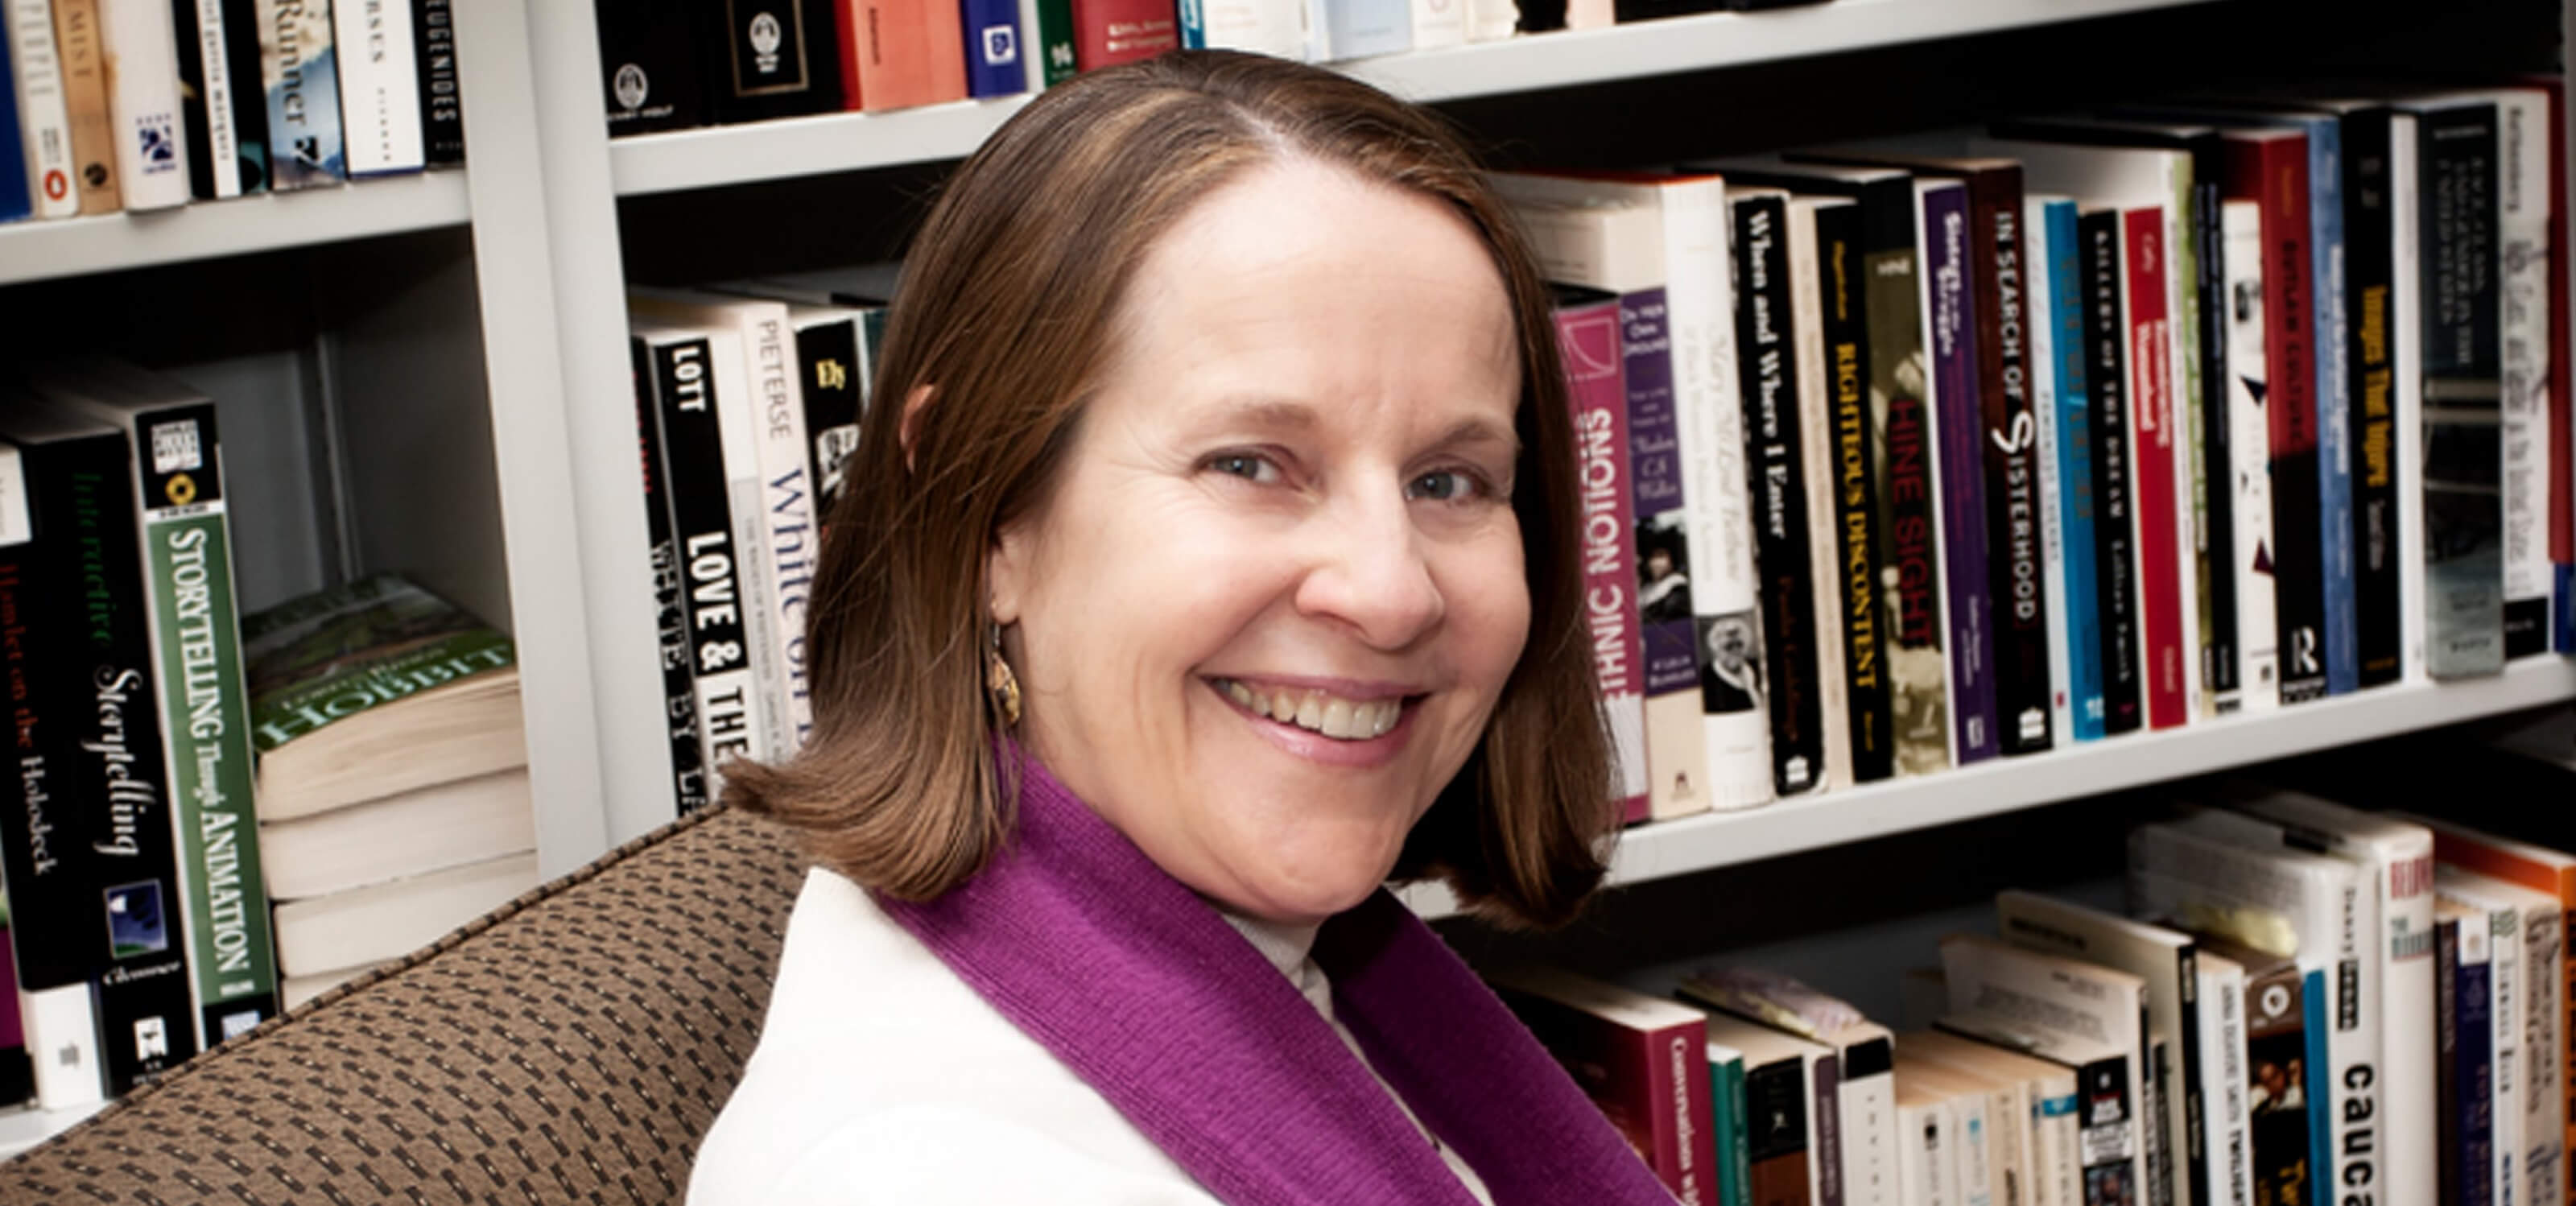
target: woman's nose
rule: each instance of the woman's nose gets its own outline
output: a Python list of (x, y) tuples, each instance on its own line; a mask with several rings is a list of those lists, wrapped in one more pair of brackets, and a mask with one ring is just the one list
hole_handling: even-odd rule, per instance
[(1301, 613), (1339, 623), (1372, 648), (1391, 651), (1408, 647), (1437, 625), (1445, 613), (1445, 601), (1425, 553), (1422, 535), (1413, 524), (1400, 491), (1388, 491), (1391, 501), (1374, 500), (1331, 509), (1316, 518), (1313, 566), (1300, 584), (1296, 601)]

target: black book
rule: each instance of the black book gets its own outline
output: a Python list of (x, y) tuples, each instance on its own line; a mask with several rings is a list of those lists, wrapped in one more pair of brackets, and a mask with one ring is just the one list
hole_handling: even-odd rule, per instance
[(1749, 484), (1756, 541), (1756, 566), (1766, 662), (1772, 682), (1769, 710), (1775, 793), (1784, 797), (1814, 790), (1824, 783), (1826, 762), (1812, 564), (1795, 359), (1797, 340), (1792, 307), (1785, 194), (1761, 194), (1734, 199), (1734, 302)]
[(2418, 114), (2420, 247), (2423, 295), (2424, 519), (2427, 670), (2435, 679), (2499, 673), (2505, 657), (2501, 484), (2501, 336), (2499, 264), (2498, 124), (2496, 107), (2486, 102), (2424, 106)]
[(2349, 362), (2351, 366), (2350, 439), (2358, 686), (2367, 687), (2395, 682), (2401, 675), (2400, 543), (2394, 405), (2397, 374), (2413, 367), (2398, 364), (2394, 312), (2394, 227), (2391, 168), (2391, 111), (2379, 105), (2339, 106)]
[(1883, 561), (1873, 486), (1873, 454), (1867, 385), (1868, 325), (1861, 274), (1864, 255), (1859, 205), (1817, 207), (1814, 214), (1821, 321), (1834, 449), (1835, 596), (1843, 623), (1846, 703), (1855, 781), (1885, 780), (1895, 773), (1887, 635), (1880, 628)]
[[(126, 436), (117, 428), (24, 399), (0, 411), (0, 428), (20, 449), (35, 539), (13, 610), (29, 630), (17, 641), (27, 657), (23, 716), (32, 716), (54, 814), (49, 852), (66, 863), (61, 873), (32, 881), (68, 895), (49, 904), (21, 898), (16, 825), (9, 826), (13, 930), (24, 942), (60, 942), (93, 982), (106, 1091), (120, 1096), (196, 1053), (196, 1012), (183, 933), (177, 845), (169, 806), (141, 576), (142, 557)], [(29, 977), (21, 945), (21, 982)]]
[(2142, 724), (2137, 567), (2131, 476), (2125, 350), (2127, 328), (2122, 289), (2120, 212), (2103, 208), (2079, 216), (2079, 247), (2082, 258), (2087, 378), (2093, 414), (2094, 523), (2105, 734), (2132, 732)]
[(864, 315), (837, 310), (794, 314), (802, 382), (808, 447), (815, 492), (815, 515), (826, 524), (846, 482), (848, 458), (856, 451), (868, 384), (865, 373), (868, 362), (862, 332)]
[(719, 776), (728, 758), (755, 756), (752, 677), (745, 612), (750, 603), (743, 583), (750, 570), (736, 544), (721, 431), (716, 407), (713, 359), (717, 340), (700, 331), (638, 322), (635, 339), (648, 349), (662, 462), (658, 481), (667, 487), (667, 512), (685, 590), (686, 630), (702, 767)]
[(416, 57), (425, 165), (432, 168), (463, 164), (465, 152), (456, 56), (456, 43), (451, 0), (412, 0)]
[[(266, 147), (267, 114), (258, 37), (258, 19), (252, 0), (222, 0), (218, 43), (210, 47), (197, 0), (170, 0), (181, 84), (180, 99), (191, 193), (199, 201), (266, 191), (268, 171)], [(232, 131), (234, 147), (230, 166), (238, 182), (228, 191), (218, 180), (212, 133), (218, 119)], [(228, 79), (228, 104), (220, 114), (209, 109), (213, 99), (206, 55), (214, 52)]]
[(709, 123), (697, 46), (687, 0), (596, 0), (596, 20), (609, 131), (612, 137), (700, 126)]
[(836, 6), (826, 0), (700, 0), (707, 99), (715, 121), (737, 123), (838, 111), (842, 104)]
[(654, 352), (643, 338), (630, 340), (648, 532), (648, 551), (654, 591), (659, 654), (665, 689), (665, 717), (677, 814), (686, 816), (709, 803), (703, 752), (698, 731), (684, 572), (673, 530), (658, 412), (660, 403)]

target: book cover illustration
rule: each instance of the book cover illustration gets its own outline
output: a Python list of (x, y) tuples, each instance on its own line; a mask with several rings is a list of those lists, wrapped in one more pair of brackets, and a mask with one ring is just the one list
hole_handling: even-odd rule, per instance
[(313, 730), (395, 700), (516, 663), (511, 639), (443, 600), (398, 576), (380, 573), (287, 607), (248, 616), (242, 628), (246, 676), (251, 686), (252, 733), (255, 746), (264, 753)]
[(270, 175), (273, 188), (287, 190), (338, 183), (347, 177), (347, 164), (343, 149), (337, 58), (330, 0), (260, 0), (258, 37), (269, 134)]
[(1926, 406), (1931, 373), (1925, 343), (1912, 212), (1875, 204), (1862, 268), (1868, 325), (1871, 495), (1877, 501), (1876, 527), (1881, 536), (1878, 618), (1891, 685), (1891, 725), (1900, 775), (1925, 774), (1948, 768), (1951, 742), (1938, 539), (1932, 461), (1936, 453)]

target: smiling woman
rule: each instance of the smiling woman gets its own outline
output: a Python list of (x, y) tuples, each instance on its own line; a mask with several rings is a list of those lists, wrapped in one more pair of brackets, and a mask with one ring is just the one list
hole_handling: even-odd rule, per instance
[(1562, 923), (1599, 882), (1611, 814), (1606, 746), (1578, 613), (1571, 441), (1542, 285), (1517, 235), (1464, 152), (1436, 120), (1336, 74), (1255, 57), (1196, 52), (1088, 75), (1041, 95), (958, 171), (914, 244), (887, 338), (874, 408), (826, 546), (809, 622), (816, 737), (788, 766), (730, 765), (727, 798), (802, 830), (819, 861), (796, 908), (760, 1049), (699, 1157), (695, 1201), (1663, 1202), (1652, 1176), (1524, 1031), (1383, 884), (1432, 876), (1506, 924)]

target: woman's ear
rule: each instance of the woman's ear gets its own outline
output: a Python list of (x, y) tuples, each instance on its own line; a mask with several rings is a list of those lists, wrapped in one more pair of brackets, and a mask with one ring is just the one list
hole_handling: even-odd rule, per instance
[(914, 455), (919, 424), (923, 411), (935, 392), (935, 386), (924, 384), (915, 387), (905, 398), (899, 425), (899, 441), (902, 448), (908, 474), (914, 467)]
[(1018, 621), (1031, 579), (1034, 542), (1019, 524), (1013, 524), (996, 533), (987, 555), (986, 577), (992, 622), (1007, 628)]

